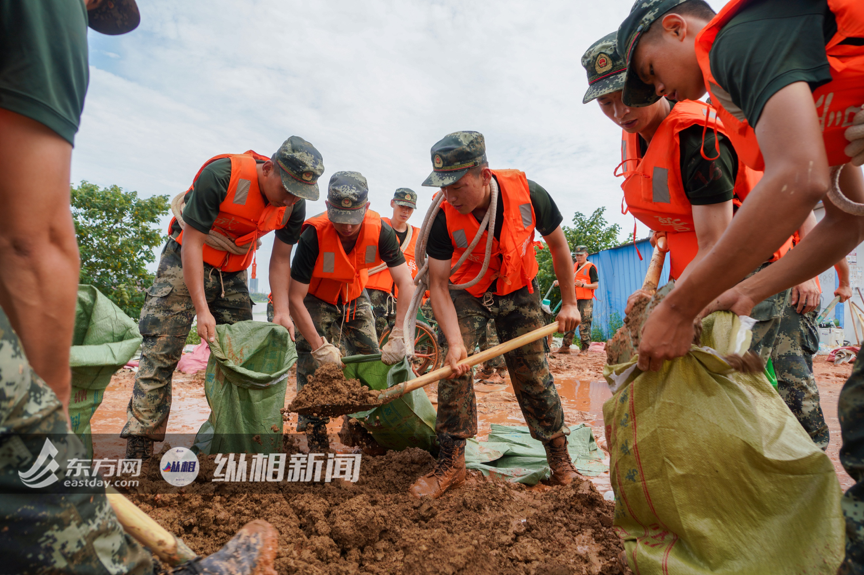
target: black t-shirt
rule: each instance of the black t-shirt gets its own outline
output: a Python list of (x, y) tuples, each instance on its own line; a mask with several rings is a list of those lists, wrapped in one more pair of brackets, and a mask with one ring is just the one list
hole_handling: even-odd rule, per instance
[[(589, 283), (593, 284), (599, 282), (599, 277), (598, 277), (596, 265), (591, 265), (589, 271)], [(580, 266), (576, 266), (574, 270), (579, 268)]]
[[(701, 156), (703, 126), (694, 125), (679, 132), (680, 150), (680, 174), (686, 196), (692, 205), (713, 205), (733, 200), (735, 182), (737, 175), (738, 161), (736, 152), (726, 137), (718, 133), (720, 141), (720, 157), (715, 160), (706, 160)], [(705, 154), (710, 158), (717, 156), (714, 132), (709, 128), (705, 133)], [(644, 139), (639, 138), (643, 157), (648, 147)]]
[[(208, 234), (218, 216), (220, 206), (227, 196), (231, 177), (231, 162), (229, 158), (222, 158), (211, 163), (204, 168), (193, 186), (193, 192), (186, 197), (186, 204), (183, 211), (183, 218), (189, 226), (204, 234)], [(306, 204), (303, 198), (293, 205), (292, 212), (285, 226), (275, 231), (276, 237), (285, 244), (292, 245), (298, 242), (303, 222), (306, 218)], [(175, 222), (171, 231), (173, 237), (181, 232), (179, 224)]]
[[(530, 196), (535, 215), (536, 229), (543, 237), (550, 234), (561, 225), (563, 218), (554, 201), (545, 189), (535, 182), (528, 180)], [(443, 209), (437, 214), (428, 239), (426, 251), (429, 257), (440, 260), (450, 260), (455, 250), (447, 229), (446, 215)], [(499, 192), (494, 233), (494, 237), (499, 240), (504, 217), (503, 196)]]
[[(303, 284), (310, 284), (319, 253), (319, 247), (316, 228), (310, 225), (301, 233), (291, 267), (291, 281), (297, 281)], [(379, 255), (390, 269), (406, 262), (397, 239), (397, 235), (389, 224), (382, 221), (378, 244)], [(354, 246), (350, 246), (351, 250), (346, 250), (347, 254), (353, 250)]]
[(837, 31), (836, 19), (828, 8), (827, 0), (754, 0), (733, 17), (719, 32), (709, 54), (711, 71), (722, 89), (712, 91), (719, 104), (733, 115), (755, 127), (768, 100), (777, 92), (790, 84), (801, 81), (808, 82), (812, 91), (832, 80), (825, 50), (825, 46)]
[(400, 232), (393, 228), (393, 230), (397, 238), (400, 247), (405, 240), (407, 236), (408, 230), (410, 228), (406, 228), (405, 232)]

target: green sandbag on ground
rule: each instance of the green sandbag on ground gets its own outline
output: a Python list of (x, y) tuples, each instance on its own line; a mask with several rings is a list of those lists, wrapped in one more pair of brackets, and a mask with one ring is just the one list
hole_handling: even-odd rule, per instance
[(87, 457), (92, 458), (93, 452), (90, 421), (93, 414), (102, 402), (104, 390), (109, 384), (112, 376), (134, 356), (143, 339), (138, 330), (137, 323), (94, 287), (89, 285), (79, 285), (76, 307), (76, 315), (70, 359), (72, 371), (72, 390), (70, 406), (70, 416), (73, 432), (80, 437), (87, 450)]
[(216, 325), (216, 340), (210, 344), (211, 353), (205, 376), (205, 393), (212, 412), (200, 429), (192, 450), (205, 454), (230, 453), (272, 453), (281, 451), (283, 422), (280, 410), (284, 407), (288, 372), (297, 359), (295, 345), (285, 327), (270, 323), (246, 321), (228, 325)]

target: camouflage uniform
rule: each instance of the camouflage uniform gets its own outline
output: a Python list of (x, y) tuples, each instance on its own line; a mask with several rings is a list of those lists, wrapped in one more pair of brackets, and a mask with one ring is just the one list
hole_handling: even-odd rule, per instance
[[(86, 459), (85, 447), (70, 430), (57, 396), (31, 369), (5, 314), (0, 310), (0, 438), (0, 532), (5, 540), (1, 571), (5, 573), (46, 573), (67, 572), (100, 574), (109, 573), (153, 573), (151, 555), (124, 532), (103, 492), (91, 488), (78, 491), (74, 488), (56, 489), (67, 476), (69, 459)], [(24, 486), (18, 474), (30, 469), (45, 446), (46, 434), (51, 434), (50, 441), (59, 452), (53, 459), (60, 466), (54, 473), (60, 481), (51, 486), (36, 489)]]
[(274, 305), (272, 302), (268, 302), (266, 310), (266, 315), (267, 321), (272, 323), (275, 314), (274, 309)]
[(390, 304), (391, 294), (382, 290), (372, 289), (367, 289), (366, 292), (372, 307), (375, 319), (375, 329), (379, 341), (381, 336), (390, 324), (389, 315), (395, 315), (395, 297)]
[[(171, 381), (193, 322), (196, 311), (183, 277), (180, 245), (170, 238), (163, 250), (154, 284), (149, 290), (138, 327), (143, 337), (142, 353), (132, 395), (127, 410), (127, 422), (120, 437), (144, 436), (156, 441), (164, 440), (171, 403)], [(252, 306), (246, 282), (246, 271), (220, 274), (218, 269), (204, 263), (204, 289), (209, 308), (217, 324), (230, 324), (253, 319)]]
[[(504, 355), (513, 388), (532, 436), (545, 443), (559, 436), (569, 434), (569, 429), (565, 426), (563, 409), (546, 358), (546, 344), (544, 339), (526, 345)], [(533, 282), (534, 294), (530, 293), (528, 286), (504, 296), (485, 294), (483, 298), (476, 298), (464, 290), (450, 292), (459, 321), (462, 339), (467, 350), (473, 350), (489, 322), (493, 322), (502, 340), (507, 341), (544, 326), (545, 321), (539, 297), (539, 286)], [(477, 434), (477, 410), (473, 384), (473, 376), (470, 372), (454, 380), (440, 380), (438, 384), (438, 409), (436, 423), (436, 433), (466, 439)], [(490, 302), (487, 307), (484, 301)]]
[[(487, 322), (485, 330), (480, 335), (478, 342), (478, 347), (481, 352), (500, 344), (494, 322)], [(485, 370), (502, 370), (507, 368), (503, 356), (499, 356), (483, 363)]]
[(781, 397), (816, 444), (823, 450), (827, 449), (830, 437), (821, 406), (819, 393), (813, 373), (812, 358), (818, 350), (819, 338), (815, 319), (819, 312), (818, 308), (806, 314), (799, 314), (793, 305), (787, 303), (780, 321), (779, 331), (771, 355)]
[[(592, 329), (593, 313), (593, 300), (585, 299), (583, 300), (577, 300), (577, 305), (581, 318), (581, 322), (578, 327), (580, 335), (581, 347), (583, 350), (590, 346)], [(568, 347), (572, 344), (575, 334), (575, 330), (564, 334), (562, 345), (564, 347)]]
[(856, 482), (843, 496), (841, 503), (846, 522), (846, 557), (837, 574), (848, 575), (864, 573), (864, 354), (859, 354), (849, 378), (841, 390), (838, 405), (838, 414), (842, 438), (842, 445), (838, 456), (845, 470)]
[[(367, 297), (361, 296), (348, 304), (333, 305), (308, 293), (304, 299), (304, 304), (316, 328), (318, 335), (325, 338), (334, 345), (340, 348), (343, 356), (361, 354), (365, 355), (379, 353), (372, 307)], [(296, 338), (296, 348), (298, 353), (297, 370), (297, 389), (298, 393), (306, 384), (309, 377), (317, 368), (313, 359), (311, 346), (299, 332)], [(305, 431), (307, 423), (317, 424), (329, 422), (329, 418), (310, 417), (300, 416), (297, 428), (298, 432)]]

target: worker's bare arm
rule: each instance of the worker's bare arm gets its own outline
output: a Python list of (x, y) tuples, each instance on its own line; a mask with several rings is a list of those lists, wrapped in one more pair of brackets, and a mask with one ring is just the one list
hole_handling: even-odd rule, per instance
[(292, 339), (295, 340), (295, 328), (291, 317), (289, 304), (290, 267), (291, 255), (293, 246), (275, 238), (269, 266), (269, 280), (273, 301), (274, 310), (273, 323), (286, 327)]
[(304, 303), (304, 299), (308, 293), (309, 285), (296, 281), (291, 281), (289, 288), (289, 302), (290, 312), (296, 327), (309, 344), (313, 351), (324, 345), (324, 340), (319, 335), (312, 319)]
[(215, 342), (215, 319), (209, 310), (204, 285), (204, 274), (203, 249), (206, 235), (188, 225), (184, 230), (181, 254), (184, 281), (188, 290), (197, 315), (197, 333), (204, 340), (208, 342)]
[(639, 369), (659, 370), (664, 360), (682, 356), (688, 351), (693, 337), (693, 321), (708, 303), (738, 282), (765, 260), (789, 238), (828, 190), (829, 172), (820, 126), (809, 87), (804, 81), (785, 86), (768, 100), (756, 128), (756, 133), (766, 165), (764, 176), (750, 194), (716, 246), (657, 307), (645, 325), (639, 351)]
[(552, 233), (544, 237), (552, 256), (553, 266), (559, 283), (562, 300), (562, 306), (557, 317), (560, 332), (564, 333), (575, 330), (582, 321), (577, 306), (574, 279), (570, 249), (563, 231), (559, 225)]
[(399, 296), (397, 302), (395, 324), (396, 328), (402, 328), (407, 311), (416, 289), (407, 262), (391, 268), (388, 268), (392, 278), (398, 290)]
[(470, 368), (466, 366), (457, 366), (458, 361), (467, 358), (467, 351), (462, 338), (456, 311), (449, 293), (450, 260), (439, 260), (429, 257), (428, 261), (429, 287), (434, 315), (448, 343), (448, 352), (445, 362), (454, 372), (451, 379), (467, 373)]
[(682, 283), (688, 276), (690, 271), (702, 261), (718, 242), (732, 221), (733, 209), (732, 200), (723, 203), (708, 205), (693, 205), (692, 210), (695, 232), (698, 244), (698, 250), (696, 255), (677, 280)]

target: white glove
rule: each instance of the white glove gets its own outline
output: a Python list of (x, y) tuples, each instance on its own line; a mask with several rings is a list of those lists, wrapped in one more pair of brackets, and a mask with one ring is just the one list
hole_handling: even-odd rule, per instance
[(313, 358), (317, 361), (319, 365), (324, 365), (330, 363), (340, 365), (343, 363), (341, 361), (342, 355), (339, 349), (334, 345), (329, 343), (326, 338), (323, 338), (324, 344), (312, 352)]
[(850, 163), (855, 166), (860, 166), (864, 165), (864, 106), (854, 117), (852, 124), (844, 133), (845, 137), (850, 143), (844, 150), (847, 156), (851, 158)]
[(394, 328), (390, 333), (388, 340), (382, 349), (382, 362), (388, 365), (392, 365), (399, 362), (406, 357), (406, 345), (405, 343), (403, 329), (399, 328)]

